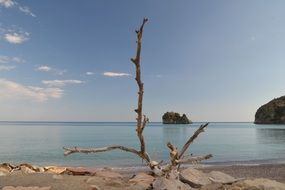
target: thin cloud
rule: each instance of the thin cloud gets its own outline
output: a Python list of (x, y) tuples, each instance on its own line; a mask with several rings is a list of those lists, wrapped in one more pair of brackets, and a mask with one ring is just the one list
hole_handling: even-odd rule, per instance
[(3, 26), (0, 22), (0, 38), (2, 38), (6, 41), (13, 44), (20, 44), (30, 39), (30, 33), (29, 33), (25, 31), (21, 28), (14, 25), (10, 27)]
[(40, 66), (35, 70), (47, 72), (52, 70), (52, 68), (48, 66)]
[(53, 69), (56, 75), (62, 75), (68, 71), (65, 70)]
[(18, 57), (13, 57), (12, 56), (11, 61), (18, 63), (23, 63), (26, 61)]
[(31, 11), (29, 7), (25, 6), (19, 6), (19, 10), (24, 13), (33, 17), (36, 17), (36, 15)]
[(35, 69), (36, 71), (47, 72), (52, 72), (57, 75), (63, 75), (66, 71), (67, 70), (62, 70), (54, 68), (51, 67), (46, 65), (41, 65), (43, 66), (40, 66)]
[(6, 8), (10, 8), (15, 7), (13, 8), (18, 8), (20, 12), (22, 12), (27, 15), (34, 17), (36, 17), (36, 15), (32, 12), (30, 8), (26, 6), (22, 6), (17, 2), (13, 0), (0, 0), (0, 6), (2, 6)]
[(4, 35), (4, 39), (8, 42), (12, 44), (21, 44), (26, 41), (29, 40), (29, 33), (25, 32), (26, 33), (19, 33), (13, 32), (15, 33), (7, 33)]
[(20, 99), (27, 99), (35, 101), (42, 102), (46, 101), (49, 99), (54, 98), (52, 99), (57, 99), (61, 98), (63, 94), (63, 90), (59, 88), (46, 88), (30, 86), (23, 85), (15, 82), (4, 79), (0, 79), (0, 99), (9, 99), (13, 98)]
[(104, 72), (103, 75), (109, 77), (118, 77), (131, 76), (131, 74), (125, 73), (110, 72)]
[(86, 75), (94, 75), (94, 73), (92, 72), (86, 72)]
[(10, 59), (8, 56), (0, 56), (0, 63), (3, 64), (9, 63)]
[(18, 57), (12, 57), (0, 55), (0, 64), (15, 63), (23, 63), (26, 61)]
[(0, 65), (0, 71), (8, 71), (12, 70), (16, 68), (15, 66), (12, 66)]
[(50, 87), (63, 87), (67, 85), (79, 84), (83, 84), (84, 82), (85, 81), (75, 80), (45, 80), (43, 81), (42, 82), (42, 83)]
[(16, 2), (12, 0), (0, 0), (0, 5), (5, 7), (6, 8), (10, 8), (14, 6), (15, 4), (16, 6)]

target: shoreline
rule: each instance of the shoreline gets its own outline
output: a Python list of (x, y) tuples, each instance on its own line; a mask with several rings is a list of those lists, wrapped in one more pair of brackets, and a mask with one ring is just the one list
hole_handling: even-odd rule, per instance
[[(133, 167), (112, 168), (104, 167), (106, 168), (84, 167), (66, 167), (81, 172), (89, 171), (90, 173), (86, 175), (59, 174), (55, 173), (24, 173), (20, 171), (13, 172), (4, 176), (0, 176), (0, 189), (7, 186), (20, 187), (20, 186), (29, 187), (50, 187), (49, 189), (57, 190), (67, 189), (72, 190), (76, 190), (80, 189), (85, 190), (90, 190), (90, 186), (89, 181), (95, 180), (94, 183), (97, 184), (104, 189), (125, 189), (123, 186), (129, 184), (130, 179), (131, 179), (136, 175), (140, 173), (145, 173), (147, 174), (151, 171), (146, 167)], [(229, 166), (213, 165), (195, 165), (183, 166), (182, 170), (188, 167), (191, 167), (199, 170), (205, 173), (208, 173), (212, 171), (219, 171), (234, 177), (238, 179), (239, 178), (253, 179), (258, 178), (264, 178), (277, 181), (281, 183), (285, 183), (285, 164), (261, 164), (257, 165), (233, 165)], [(105, 178), (99, 178), (95, 177), (101, 174), (107, 175), (111, 176), (110, 181)], [(118, 186), (123, 188), (116, 187)]]
[[(241, 166), (251, 166), (270, 165), (285, 165), (285, 158), (283, 159), (278, 159), (258, 160), (234, 161), (230, 161), (216, 162), (206, 162), (199, 164), (195, 165), (201, 168), (216, 167), (222, 167)], [(70, 168), (82, 168), (98, 170), (104, 169), (106, 168), (118, 171), (123, 170), (123, 171), (132, 170), (136, 170), (143, 171), (148, 169), (148, 167), (144, 165), (121, 165), (123, 166), (107, 165), (90, 166), (86, 165), (52, 165), (51, 163), (51, 166), (65, 167)], [(185, 164), (182, 166), (187, 167), (196, 167), (191, 164)]]
[[(191, 164), (187, 165), (183, 165), (180, 169), (182, 170), (186, 168), (192, 168), (207, 172), (214, 170), (221, 171), (228, 174), (233, 176), (239, 178), (246, 176), (251, 177), (263, 177), (268, 178), (267, 174), (281, 173), (279, 175), (282, 179), (285, 184), (285, 163), (268, 163), (254, 164), (240, 163), (238, 164), (197, 164), (193, 165)], [(112, 171), (117, 172), (124, 175), (133, 175), (141, 172), (145, 172), (147, 173), (151, 171), (148, 166), (144, 166), (110, 167), (107, 166), (103, 167), (78, 166), (55, 165), (39, 166), (40, 165), (27, 164), (36, 167), (40, 167), (44, 168), (45, 167), (50, 168), (48, 167), (57, 168), (64, 168), (72, 170), (85, 171), (92, 173), (95, 173), (99, 171)], [(264, 174), (256, 171), (266, 170)], [(249, 170), (253, 172), (248, 172), (245, 170)], [(244, 175), (245, 172), (249, 174)], [(3, 164), (5, 163), (1, 163), (0, 165)], [(23, 163), (24, 165), (27, 163)], [(278, 170), (282, 170), (281, 172)], [(271, 179), (270, 177), (269, 175), (269, 179)]]
[[(194, 164), (184, 164), (182, 168), (197, 168), (201, 169), (206, 168), (214, 168), (235, 167), (251, 167), (255, 166), (257, 167), (278, 165), (285, 166), (285, 158), (284, 160), (278, 159), (272, 159), (268, 160), (256, 160), (240, 161), (236, 161), (214, 162), (209, 162), (198, 164), (192, 165)], [(71, 168), (79, 168), (92, 171), (104, 170), (105, 169), (116, 171), (121, 171), (125, 172), (130, 171), (147, 171), (148, 167), (145, 165), (137, 164), (139, 165), (128, 165), (130, 166), (124, 165), (120, 166), (110, 165), (100, 165), (96, 166), (82, 165), (76, 165), (54, 164), (44, 164), (46, 165), (39, 164), (35, 164), (31, 162), (21, 162), (17, 163), (3, 162), (0, 165), (4, 163), (8, 163), (13, 165), (28, 164), (38, 167), (48, 167)]]

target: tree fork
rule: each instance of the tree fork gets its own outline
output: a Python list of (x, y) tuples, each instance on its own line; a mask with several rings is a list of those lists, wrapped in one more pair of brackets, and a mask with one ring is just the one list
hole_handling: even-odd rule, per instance
[(146, 147), (144, 138), (143, 133), (144, 129), (149, 121), (149, 119), (142, 113), (143, 105), (144, 84), (141, 80), (141, 72), (140, 61), (142, 41), (143, 31), (144, 27), (148, 20), (147, 18), (144, 18), (142, 24), (138, 30), (136, 30), (137, 38), (137, 45), (136, 54), (135, 58), (131, 58), (131, 61), (135, 64), (136, 72), (135, 80), (136, 80), (138, 87), (138, 102), (137, 108), (133, 111), (135, 111), (137, 115), (136, 120), (137, 120), (136, 127), (136, 131), (140, 144), (140, 150), (138, 150), (120, 145), (114, 145), (106, 147), (96, 148), (76, 148), (78, 147), (71, 148), (67, 148), (63, 147), (65, 156), (76, 153), (86, 153), (84, 154), (104, 152), (115, 150), (119, 150), (131, 153), (136, 155), (144, 160), (153, 172), (157, 175), (163, 175), (167, 176), (173, 170), (177, 171), (181, 164), (194, 163), (211, 158), (213, 156), (210, 154), (203, 156), (193, 156), (187, 157), (183, 156), (186, 151), (194, 140), (198, 137), (200, 133), (204, 132), (204, 130), (208, 125), (208, 123), (201, 125), (183, 146), (180, 152), (178, 150), (174, 145), (169, 142), (167, 145), (170, 150), (170, 162), (162, 167), (161, 165), (163, 161), (159, 162), (153, 161), (150, 157), (146, 151)]

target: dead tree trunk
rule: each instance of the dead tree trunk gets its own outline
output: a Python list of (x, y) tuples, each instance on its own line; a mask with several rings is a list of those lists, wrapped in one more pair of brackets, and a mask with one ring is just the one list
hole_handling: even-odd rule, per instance
[(183, 157), (184, 154), (189, 147), (192, 142), (196, 139), (201, 132), (204, 132), (204, 128), (206, 128), (208, 124), (202, 125), (184, 145), (180, 152), (179, 152), (177, 148), (169, 142), (167, 145), (170, 150), (170, 163), (161, 166), (162, 162), (158, 162), (151, 159), (147, 152), (144, 138), (143, 133), (145, 127), (149, 120), (143, 113), (143, 101), (144, 85), (141, 79), (141, 72), (140, 61), (141, 53), (142, 39), (144, 27), (148, 20), (147, 18), (144, 18), (142, 24), (138, 30), (136, 30), (137, 38), (137, 42), (136, 57), (130, 59), (135, 65), (136, 71), (136, 75), (135, 79), (137, 83), (138, 87), (138, 107), (134, 110), (137, 114), (137, 123), (136, 130), (137, 134), (140, 144), (140, 150), (119, 145), (114, 145), (106, 147), (98, 148), (76, 148), (78, 147), (71, 148), (67, 148), (63, 147), (65, 156), (75, 153), (83, 153), (87, 154), (92, 153), (96, 153), (109, 151), (117, 149), (127, 152), (132, 153), (138, 156), (144, 160), (151, 170), (157, 175), (166, 175), (171, 171), (175, 169), (179, 168), (180, 164), (200, 162), (200, 161), (208, 159), (212, 157), (211, 154), (204, 156), (193, 156)]

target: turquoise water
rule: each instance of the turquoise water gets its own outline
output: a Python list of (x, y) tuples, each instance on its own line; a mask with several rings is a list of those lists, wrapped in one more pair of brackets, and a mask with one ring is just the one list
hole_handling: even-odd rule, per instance
[[(141, 160), (132, 154), (115, 151), (106, 153), (92, 154), (74, 154), (64, 158), (62, 146), (71, 147), (75, 146), (82, 147), (100, 147), (115, 144), (119, 144), (136, 148), (140, 147), (139, 146), (135, 131), (135, 123), (124, 122), (0, 122), (0, 163), (4, 162), (8, 162), (16, 164), (24, 162), (40, 165), (64, 165), (101, 167), (106, 166), (138, 166), (142, 165)], [(205, 133), (200, 136), (190, 148), (189, 153), (196, 155), (200, 155), (212, 153), (214, 157), (210, 160), (205, 164), (233, 164), (246, 163), (250, 164), (259, 163), (285, 163), (285, 125), (255, 125), (252, 123), (210, 123)], [(188, 139), (201, 123), (195, 123), (191, 125), (164, 125), (160, 123), (149, 123), (145, 130), (144, 136), (147, 143), (147, 149), (152, 158), (156, 160), (168, 160), (168, 149), (165, 144), (170, 141), (179, 147)]]

